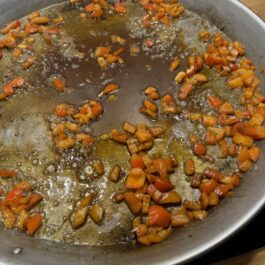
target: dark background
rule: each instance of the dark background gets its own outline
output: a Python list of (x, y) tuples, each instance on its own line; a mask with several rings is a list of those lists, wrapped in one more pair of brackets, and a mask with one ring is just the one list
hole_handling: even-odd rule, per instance
[[(214, 262), (220, 261), (228, 258), (233, 257), (258, 248), (265, 246), (265, 208), (263, 211), (258, 214), (246, 227), (230, 239), (217, 248), (205, 255), (197, 259), (192, 262), (186, 265), (209, 265)], [(264, 263), (265, 265), (265, 260)]]

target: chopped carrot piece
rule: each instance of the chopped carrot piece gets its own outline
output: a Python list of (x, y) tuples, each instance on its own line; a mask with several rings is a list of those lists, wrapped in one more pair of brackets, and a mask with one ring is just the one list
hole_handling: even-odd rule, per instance
[(241, 146), (239, 153), (238, 152), (238, 156), (237, 158), (239, 163), (243, 162), (247, 160), (250, 160), (250, 156), (249, 151), (247, 147), (243, 146), (242, 148)]
[(249, 151), (249, 155), (252, 162), (257, 162), (261, 154), (261, 149), (259, 147), (255, 146), (251, 147), (248, 151)]
[(193, 150), (194, 154), (198, 156), (202, 156), (206, 155), (207, 152), (207, 148), (205, 147), (206, 146), (200, 143), (196, 143), (193, 148)]
[(109, 47), (97, 47), (95, 53), (96, 57), (100, 57), (106, 55), (104, 54), (108, 54), (111, 50), (111, 48)]
[(125, 184), (126, 188), (129, 189), (139, 189), (143, 188), (144, 184), (145, 184), (146, 176), (145, 172), (140, 168), (132, 168), (129, 174), (126, 179)]
[(247, 147), (251, 147), (253, 144), (253, 140), (250, 136), (246, 136), (241, 134), (237, 132), (233, 137), (233, 142), (238, 145), (246, 146)]
[(141, 129), (142, 130), (137, 130), (135, 134), (135, 135), (139, 142), (141, 142), (141, 143), (149, 141), (153, 139), (153, 137), (151, 133), (150, 134), (149, 130)]
[(179, 97), (181, 100), (185, 100), (191, 92), (192, 90), (192, 84), (190, 83), (186, 83), (182, 85), (180, 89), (179, 96)]
[(27, 233), (30, 235), (31, 235), (35, 234), (40, 227), (41, 227), (42, 223), (42, 217), (39, 213), (35, 213), (35, 214), (28, 218), (26, 222)]
[(142, 156), (134, 154), (134, 155), (131, 156), (130, 163), (131, 168), (138, 168), (145, 169), (145, 166)]
[(127, 9), (124, 3), (118, 2), (117, 1), (114, 5), (114, 9), (117, 13), (121, 14), (125, 14), (127, 11)]
[(104, 89), (103, 88), (102, 95), (107, 95), (118, 90), (119, 90), (120, 86), (119, 85), (114, 83), (112, 83), (108, 84)]
[(91, 107), (92, 114), (94, 118), (98, 118), (103, 112), (104, 110), (102, 104), (99, 102), (94, 102), (92, 106)]
[(187, 159), (184, 163), (184, 170), (185, 174), (189, 176), (194, 174), (195, 172), (195, 164), (194, 160), (190, 159), (188, 161)]
[(214, 192), (220, 196), (224, 196), (227, 192), (233, 189), (233, 186), (229, 184), (219, 184), (214, 191)]
[(162, 204), (180, 204), (182, 200), (179, 194), (175, 191), (170, 191), (168, 192), (163, 194), (161, 198), (157, 203)]
[(218, 181), (225, 176), (224, 175), (224, 174), (218, 170), (215, 170), (217, 169), (207, 167), (204, 171), (204, 175), (209, 178), (214, 179)]
[(116, 129), (113, 129), (111, 132), (111, 139), (114, 141), (122, 144), (126, 144), (128, 139), (128, 135), (127, 134), (118, 132)]
[(175, 187), (169, 182), (171, 181), (160, 179), (162, 178), (156, 178), (154, 184), (156, 188), (157, 189), (162, 192), (167, 192), (173, 189)]
[(15, 20), (11, 22), (5, 26), (5, 27), (0, 30), (1, 35), (2, 34), (6, 34), (10, 32), (10, 31), (19, 27), (20, 26), (20, 22), (19, 20)]
[(142, 204), (141, 200), (137, 198), (136, 194), (132, 192), (125, 192), (124, 195), (124, 199), (129, 208), (133, 214), (136, 214), (140, 212), (142, 208)]
[(151, 111), (153, 112), (157, 112), (158, 109), (157, 108), (156, 104), (154, 104), (154, 103), (150, 101), (145, 99), (144, 102), (144, 104), (145, 108), (146, 108)]
[(240, 163), (239, 164), (239, 169), (243, 172), (248, 172), (251, 168), (252, 164), (250, 160), (246, 160)]
[(211, 179), (206, 182), (201, 183), (200, 186), (200, 191), (202, 192), (206, 192), (204, 193), (209, 194), (215, 190), (218, 185), (217, 181), (215, 179)]
[(147, 224), (150, 226), (159, 226), (168, 227), (170, 223), (170, 214), (164, 207), (157, 205), (151, 205), (149, 208), (147, 220)]
[(180, 64), (180, 60), (177, 58), (176, 58), (170, 63), (170, 67), (169, 67), (171, 71), (175, 71), (178, 67)]
[(60, 92), (64, 92), (65, 90), (65, 84), (63, 80), (59, 78), (55, 78), (54, 80), (53, 78), (53, 84), (56, 90)]
[(3, 169), (1, 170), (0, 168), (0, 177), (2, 178), (6, 178), (13, 177), (17, 176), (17, 172), (13, 170), (7, 170)]
[(9, 207), (5, 206), (1, 206), (0, 209), (2, 216), (3, 223), (6, 228), (10, 229), (14, 228), (14, 227), (16, 223), (16, 219), (15, 215), (11, 209)]
[(20, 188), (15, 188), (17, 189), (13, 189), (10, 191), (8, 193), (5, 197), (4, 202), (6, 205), (13, 206), (18, 206), (20, 204), (20, 200), (23, 199), (24, 190)]

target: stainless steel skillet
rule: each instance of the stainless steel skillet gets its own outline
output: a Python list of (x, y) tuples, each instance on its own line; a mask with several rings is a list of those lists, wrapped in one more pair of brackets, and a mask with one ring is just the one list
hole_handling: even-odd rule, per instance
[[(260, 210), (264, 203), (265, 199), (264, 193), (265, 189), (264, 170), (265, 158), (264, 154), (260, 159), (258, 166), (251, 171), (244, 179), (241, 186), (233, 197), (228, 200), (224, 200), (219, 208), (215, 210), (214, 214), (210, 215), (206, 222), (198, 223), (194, 223), (188, 227), (180, 230), (163, 243), (158, 245), (147, 248), (130, 249), (121, 247), (117, 248), (110, 247), (98, 248), (71, 246), (38, 241), (12, 231), (7, 231), (1, 230), (0, 235), (1, 241), (0, 258), (1, 264), (122, 264), (126, 263), (135, 264), (176, 264), (183, 263), (205, 252), (214, 246), (226, 239), (241, 228)], [(237, 1), (227, 0), (220, 1), (216, 0), (209, 1), (205, 0), (194, 0), (192, 1), (183, 1), (185, 6), (211, 21), (233, 39), (237, 39), (246, 45), (249, 57), (253, 58), (257, 66), (264, 66), (265, 62), (265, 52), (264, 48), (265, 40), (265, 26), (262, 21)], [(14, 18), (21, 17), (32, 11), (59, 1), (38, 1), (34, 0), (14, 1), (0, 1), (0, 13), (1, 11), (0, 23), (2, 24)], [(23, 252), (18, 255), (11, 254), (11, 250), (16, 247), (23, 247)], [(265, 148), (264, 142), (261, 147)]]

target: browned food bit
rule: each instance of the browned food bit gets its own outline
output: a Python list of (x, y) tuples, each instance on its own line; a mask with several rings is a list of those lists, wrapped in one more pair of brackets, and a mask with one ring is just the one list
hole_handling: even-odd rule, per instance
[(144, 106), (140, 109), (140, 112), (144, 113), (151, 117), (153, 119), (157, 119), (157, 113), (158, 109), (156, 105), (156, 104), (149, 100), (145, 99), (143, 103)]
[(149, 130), (153, 137), (157, 138), (158, 137), (162, 135), (165, 131), (165, 129), (161, 127), (150, 127)]
[(148, 14), (144, 17), (142, 22), (144, 27), (150, 27), (151, 25), (151, 20), (155, 22), (157, 21), (162, 23), (166, 25), (170, 24), (172, 19), (175, 18), (179, 17), (184, 11), (184, 7), (177, 1), (172, 2), (158, 1), (151, 0), (148, 0), (144, 1), (140, 1), (140, 3)]
[(98, 176), (102, 176), (104, 173), (105, 172), (103, 163), (101, 163), (103, 162), (99, 160), (94, 162), (93, 161), (92, 166), (94, 170), (97, 175)]
[(12, 210), (7, 206), (3, 206), (3, 204), (0, 208), (0, 209), (2, 216), (3, 223), (6, 228), (11, 229), (15, 227), (16, 221), (16, 217)]
[(136, 137), (139, 142), (142, 143), (147, 142), (153, 139), (153, 137), (149, 130), (145, 129), (147, 128), (143, 128), (141, 129), (137, 129), (136, 133), (135, 134)]
[(123, 124), (123, 129), (124, 131), (133, 135), (135, 134), (136, 130), (137, 129), (135, 125), (132, 124), (127, 121), (126, 120)]
[(84, 225), (87, 219), (88, 213), (88, 207), (77, 207), (79, 208), (75, 209), (70, 218), (71, 225), (73, 229), (76, 229)]
[(17, 227), (22, 230), (25, 230), (26, 228), (26, 223), (29, 217), (29, 213), (25, 210), (22, 210), (19, 214), (17, 219), (16, 226)]
[(159, 198), (159, 202), (158, 200), (157, 203), (162, 204), (180, 204), (182, 200), (179, 194), (175, 191), (170, 191), (168, 192), (163, 194), (160, 200)]
[(177, 83), (182, 83), (183, 81), (187, 76), (186, 72), (182, 72), (184, 71), (180, 72), (176, 75), (175, 80)]
[(127, 205), (133, 214), (136, 214), (140, 212), (142, 208), (142, 202), (141, 200), (137, 198), (136, 194), (133, 192), (125, 192), (124, 195), (124, 199)]
[(183, 207), (179, 208), (174, 208), (171, 213), (171, 226), (174, 227), (181, 227), (186, 225), (190, 223), (190, 219), (185, 208)]
[(176, 58), (170, 63), (170, 67), (169, 67), (171, 71), (175, 71), (178, 67), (180, 64), (180, 59)]
[(192, 91), (193, 87), (191, 83), (186, 83), (188, 82), (184, 83), (180, 88), (179, 97), (179, 99), (183, 100), (187, 99), (187, 98)]
[(110, 138), (114, 141), (122, 144), (126, 144), (128, 139), (128, 135), (126, 133), (122, 133), (118, 131), (115, 129), (114, 128), (111, 132)]
[(55, 89), (59, 92), (64, 92), (65, 90), (65, 84), (64, 80), (60, 79), (62, 78), (57, 77), (53, 79), (53, 84)]
[(183, 202), (183, 205), (186, 209), (194, 211), (195, 210), (200, 210), (201, 208), (201, 206), (199, 202), (192, 201), (186, 200)]
[(161, 111), (162, 114), (167, 115), (175, 115), (181, 113), (182, 110), (180, 108), (177, 104), (175, 100), (171, 95), (167, 94), (168, 95), (163, 96), (160, 101)]
[(111, 170), (110, 174), (109, 175), (109, 179), (114, 182), (117, 182), (119, 179), (121, 175), (121, 168), (119, 164), (115, 164)]
[(200, 196), (200, 199), (199, 199), (201, 207), (202, 210), (206, 210), (208, 208), (209, 204), (209, 198), (208, 194), (207, 194), (204, 192), (202, 192)]
[(191, 187), (194, 188), (199, 188), (202, 181), (202, 179), (203, 175), (200, 173), (195, 173), (192, 178), (191, 183)]
[(211, 36), (211, 35), (208, 31), (204, 30), (205, 31), (201, 31), (199, 34), (199, 39), (205, 42), (208, 42)]
[(109, 95), (111, 93), (116, 91), (120, 89), (120, 86), (118, 84), (114, 83), (111, 83), (106, 86), (105, 87), (99, 94), (98, 96), (101, 97), (105, 95)]
[(17, 77), (12, 80), (7, 84), (3, 87), (3, 91), (6, 96), (10, 96), (14, 94), (15, 93), (14, 88), (19, 88), (23, 86), (25, 82), (25, 80), (21, 77)]
[(115, 193), (114, 195), (113, 193), (112, 200), (117, 203), (121, 203), (124, 199), (124, 194), (122, 193)]
[(26, 226), (27, 232), (30, 236), (31, 235), (35, 234), (40, 227), (41, 227), (42, 223), (42, 217), (39, 213), (35, 213), (26, 220)]
[(111, 41), (114, 43), (118, 43), (122, 45), (124, 45), (126, 43), (126, 39), (123, 38), (117, 35), (111, 35)]
[(93, 221), (97, 224), (99, 224), (103, 219), (105, 211), (103, 207), (102, 207), (98, 204), (97, 203), (93, 205), (89, 210), (89, 215)]
[(201, 220), (207, 219), (205, 218), (208, 216), (208, 212), (204, 210), (194, 210), (196, 211), (192, 211), (192, 212), (194, 219)]
[(31, 23), (34, 24), (38, 24), (36, 25), (41, 24), (47, 24), (49, 22), (49, 18), (47, 17), (43, 17), (39, 16), (41, 17), (36, 17), (31, 19)]
[(194, 174), (195, 172), (195, 164), (194, 160), (190, 159), (188, 161), (187, 159), (184, 163), (184, 170), (185, 174), (189, 176)]
[(14, 170), (0, 169), (0, 178), (8, 178), (17, 176), (17, 172)]
[(26, 58), (24, 62), (22, 63), (22, 67), (24, 70), (28, 69), (35, 63), (37, 58), (33, 56)]
[(146, 177), (146, 175), (144, 171), (140, 168), (132, 168), (129, 174), (126, 179), (125, 184), (126, 188), (130, 190), (132, 189), (134, 190), (143, 188), (145, 183)]
[(194, 154), (198, 156), (202, 156), (206, 155), (207, 151), (207, 150), (206, 146), (200, 143), (196, 143), (193, 148), (193, 150)]
[(20, 22), (19, 20), (15, 20), (11, 22), (5, 26), (5, 27), (0, 30), (1, 35), (2, 34), (6, 34), (10, 32), (10, 31), (19, 27), (20, 26)]
[(146, 214), (148, 213), (151, 202), (151, 196), (149, 195), (143, 195), (142, 202), (142, 208), (141, 212), (145, 214)]
[(213, 192), (212, 191), (209, 195), (209, 206), (217, 206), (219, 203), (219, 197), (217, 193)]
[(160, 96), (156, 88), (152, 86), (148, 86), (144, 91), (145, 95), (146, 95), (152, 100), (156, 100), (160, 98)]
[(152, 244), (161, 242), (167, 238), (172, 232), (172, 228), (170, 227), (167, 229), (157, 230), (153, 230), (149, 233), (143, 236), (137, 237), (137, 241), (141, 244), (146, 245), (150, 245)]
[(80, 133), (76, 135), (76, 140), (82, 143), (83, 146), (91, 146), (94, 142), (95, 140), (91, 135), (83, 133)]

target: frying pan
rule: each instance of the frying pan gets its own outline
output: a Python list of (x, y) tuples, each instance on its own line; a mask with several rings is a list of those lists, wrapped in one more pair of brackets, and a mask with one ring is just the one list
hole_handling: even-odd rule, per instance
[[(165, 241), (160, 244), (145, 248), (140, 247), (114, 246), (101, 247), (79, 246), (56, 243), (34, 239), (13, 231), (0, 230), (0, 264), (41, 264), (57, 264), (122, 264), (126, 263), (133, 264), (179, 264), (187, 262), (204, 253), (222, 242), (240, 229), (255, 216), (265, 203), (265, 190), (264, 171), (265, 157), (263, 153), (258, 163), (243, 179), (241, 186), (231, 198), (222, 201), (221, 206), (215, 209), (204, 222), (195, 222), (190, 225), (175, 232)], [(233, 0), (225, 0), (221, 1), (215, 0), (187, 0), (182, 3), (188, 8), (209, 20), (231, 38), (243, 42), (246, 46), (248, 53), (248, 57), (252, 58), (257, 66), (265, 66), (265, 25), (259, 18), (237, 1)], [(13, 19), (21, 17), (33, 11), (61, 1), (21, 0), (0, 0), (0, 7), (1, 14), (0, 21), (1, 25)], [(22, 252), (16, 255), (11, 251), (18, 247), (22, 248)], [(265, 143), (261, 143), (260, 147), (265, 148)], [(261, 76), (262, 82), (265, 82), (264, 77)]]

